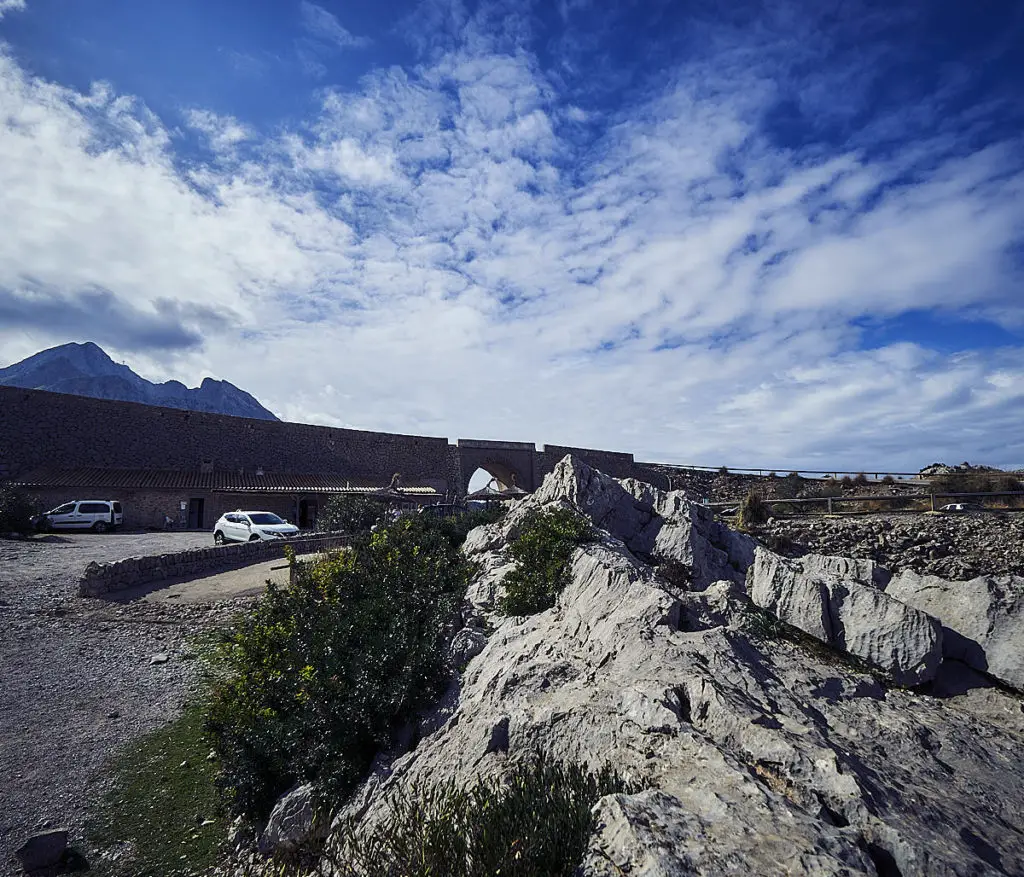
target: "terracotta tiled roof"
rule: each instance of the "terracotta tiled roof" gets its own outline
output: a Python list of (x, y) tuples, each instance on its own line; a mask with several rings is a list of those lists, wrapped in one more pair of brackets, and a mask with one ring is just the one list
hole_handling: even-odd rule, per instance
[[(49, 468), (38, 470), (15, 480), (21, 486), (31, 488), (73, 488), (100, 487), (130, 489), (177, 489), (264, 493), (373, 493), (386, 491), (387, 485), (376, 484), (365, 479), (351, 478), (342, 475), (281, 473), (270, 472), (260, 475), (250, 471), (238, 472), (213, 471), (209, 472), (174, 470), (87, 468), (68, 469)], [(412, 486), (399, 488), (400, 493), (415, 496), (436, 495), (436, 491), (429, 487)]]

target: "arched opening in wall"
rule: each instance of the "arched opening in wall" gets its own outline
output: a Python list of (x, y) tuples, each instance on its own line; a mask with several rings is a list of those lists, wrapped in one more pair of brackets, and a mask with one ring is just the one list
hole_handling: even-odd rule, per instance
[(469, 494), (488, 487), (495, 492), (507, 489), (514, 485), (519, 486), (519, 478), (516, 472), (509, 467), (498, 463), (487, 463), (475, 470), (469, 481), (468, 490)]

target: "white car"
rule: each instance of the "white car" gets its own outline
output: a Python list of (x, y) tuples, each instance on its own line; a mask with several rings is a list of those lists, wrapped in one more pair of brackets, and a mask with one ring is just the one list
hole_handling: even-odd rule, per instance
[(239, 542), (246, 542), (262, 540), (275, 540), (296, 536), (299, 532), (299, 528), (285, 521), (274, 513), (263, 511), (237, 511), (223, 514), (216, 523), (214, 529), (214, 539), (217, 544), (223, 544), (230, 541)]
[(78, 500), (66, 503), (42, 514), (34, 522), (37, 529), (46, 531), (53, 529), (88, 529), (100, 534), (123, 524), (123, 513), (121, 503), (113, 500)]

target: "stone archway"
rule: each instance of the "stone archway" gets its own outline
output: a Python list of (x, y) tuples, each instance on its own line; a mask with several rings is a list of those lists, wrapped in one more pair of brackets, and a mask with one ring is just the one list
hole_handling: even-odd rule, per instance
[(535, 490), (535, 446), (527, 443), (495, 442), (460, 440), (458, 444), (460, 454), (461, 482), (461, 495), (465, 496), (469, 491), (469, 481), (478, 469), (482, 469), (498, 481), (499, 485), (505, 487), (517, 486), (527, 491)]

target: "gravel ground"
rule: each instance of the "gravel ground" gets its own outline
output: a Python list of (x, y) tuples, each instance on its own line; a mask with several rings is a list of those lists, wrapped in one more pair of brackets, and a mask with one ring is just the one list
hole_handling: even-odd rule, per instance
[[(229, 600), (212, 603), (115, 602), (77, 597), (77, 580), (87, 563), (210, 545), (209, 533), (118, 533), (114, 534), (62, 534), (24, 541), (0, 539), (0, 873), (20, 873), (12, 853), (36, 828), (67, 827), (79, 852), (91, 856), (81, 836), (89, 805), (104, 789), (103, 768), (117, 745), (157, 727), (177, 715), (199, 670), (190, 641), (195, 635), (222, 624), (250, 600)], [(159, 652), (167, 656), (167, 663), (150, 663)]]
[(785, 554), (798, 555), (809, 551), (873, 559), (894, 574), (906, 569), (954, 580), (965, 580), (983, 574), (1024, 576), (1024, 512), (980, 512), (976, 513), (910, 514), (896, 516), (870, 515), (842, 518), (793, 518), (772, 520), (758, 535), (766, 544)]

